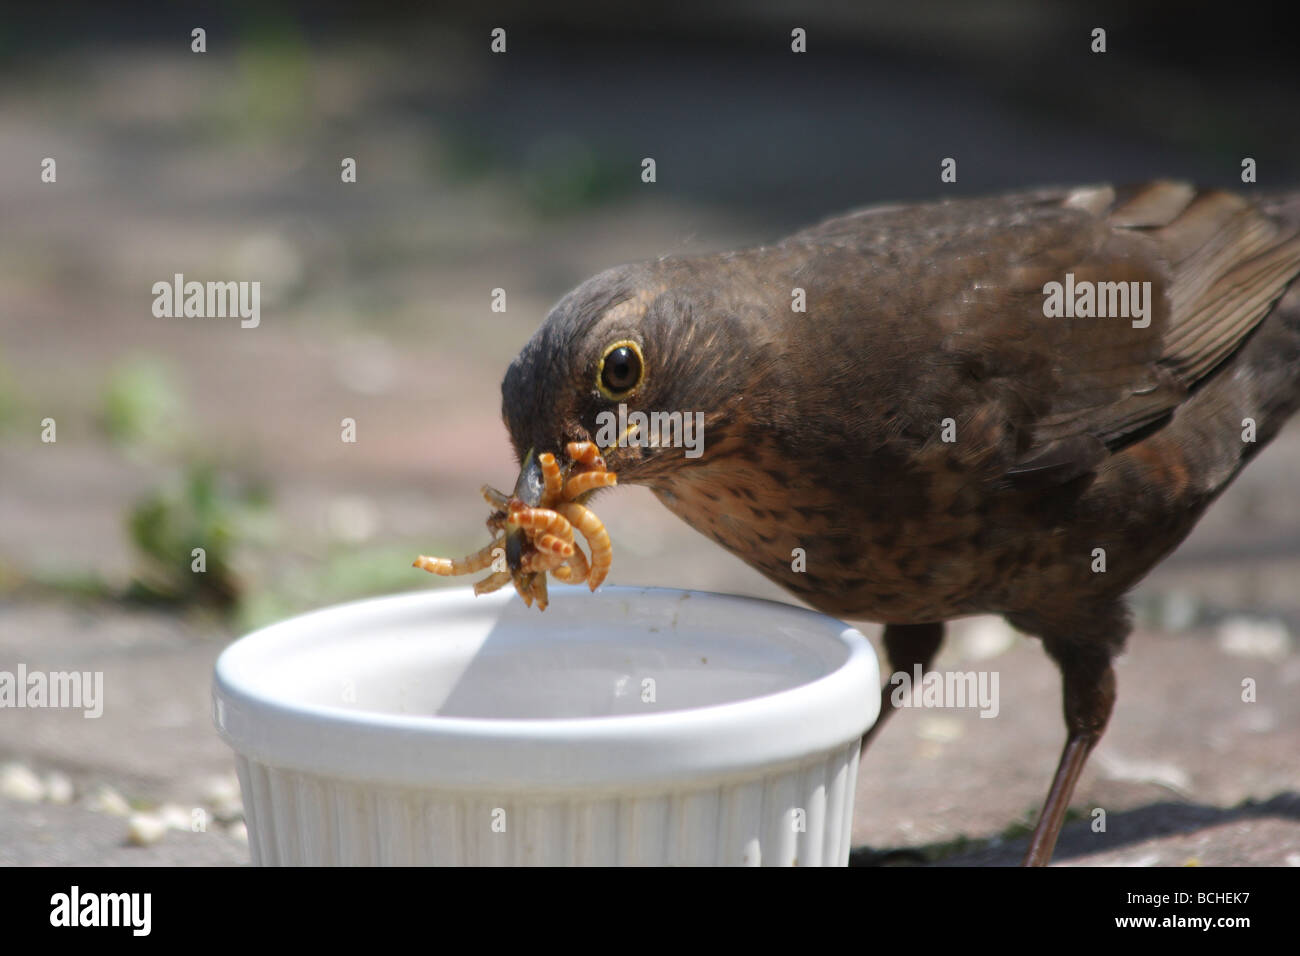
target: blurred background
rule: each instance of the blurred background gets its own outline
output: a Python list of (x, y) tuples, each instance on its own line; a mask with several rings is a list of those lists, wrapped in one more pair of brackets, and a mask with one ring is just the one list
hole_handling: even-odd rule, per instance
[[(116, 8), (85, 4), (7, 12), (0, 26), (0, 668), (104, 670), (105, 713), (0, 710), (0, 863), (234, 863), (247, 859), (230, 756), (211, 729), (207, 689), (215, 655), (240, 632), (304, 609), (403, 589), (458, 586), (410, 568), (414, 554), (463, 555), (484, 543), (479, 484), (512, 485), (515, 467), (498, 411), (504, 368), (560, 296), (594, 272), (626, 261), (763, 242), (837, 212), (875, 201), (980, 194), (1037, 185), (1174, 177), (1258, 191), (1300, 187), (1300, 104), (1291, 39), (1248, 12), (1103, 3), (1084, 11), (1023, 1), (805, 4), (766, 0), (675, 11), (628, 3), (425, 5), (423, 12), (274, 3)], [(1120, 705), (1075, 800), (1111, 813), (1107, 834), (1073, 823), (1057, 852), (1062, 863), (1300, 863), (1300, 488), (1300, 429), (1293, 426), (1254, 464), (1134, 598), (1140, 626), (1120, 667)], [(864, 761), (858, 799), (858, 862), (1011, 862), (1044, 793), (1063, 738), (1056, 673), (1037, 645), (990, 618), (959, 623), (940, 664), (1001, 671), (1001, 720), (956, 711), (902, 714)], [(617, 549), (611, 583), (697, 587), (797, 602), (667, 513), (646, 491), (624, 487), (599, 502)], [(242, 330), (238, 319), (155, 318), (151, 286), (178, 273), (191, 280), (260, 280), (261, 326)], [(202, 807), (214, 820), (202, 835), (189, 832), (190, 810)], [(1257, 160), (1259, 184), (1241, 187), (1242, 158)], [(1259, 680), (1259, 701), (1240, 703), (1242, 677)], [(957, 159), (957, 183), (939, 182), (942, 158)], [(207, 573), (191, 573), (191, 548), (206, 548)], [(807, 54), (790, 52), (794, 27), (807, 30)], [(642, 158), (656, 159), (657, 182), (641, 182)], [(493, 28), (506, 29), (506, 53), (490, 52)], [(343, 158), (356, 159), (356, 183), (340, 182)], [(43, 158), (57, 160), (57, 182), (41, 182)], [(1093, 28), (1105, 28), (1107, 53), (1091, 52)], [(191, 52), (193, 28), (206, 30), (206, 53)], [(341, 441), (343, 418), (356, 420), (356, 443)], [(57, 442), (41, 441), (45, 418), (56, 421)], [(490, 309), (495, 288), (506, 290), (506, 312)]]

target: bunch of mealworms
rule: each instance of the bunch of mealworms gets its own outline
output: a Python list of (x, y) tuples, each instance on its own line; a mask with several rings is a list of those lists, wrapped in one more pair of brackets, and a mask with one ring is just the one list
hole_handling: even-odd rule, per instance
[[(571, 466), (564, 472), (552, 452), (542, 453), (538, 459), (545, 486), (539, 505), (531, 508), (518, 498), (485, 485), (480, 491), (493, 510), (486, 523), (493, 540), (481, 550), (460, 560), (419, 556), (412, 565), (442, 576), (465, 575), (493, 566), (494, 572), (474, 585), (475, 594), (486, 594), (512, 583), (527, 606), (548, 607), (547, 572), (566, 584), (586, 583), (593, 592), (603, 582), (612, 564), (612, 545), (602, 521), (583, 503), (595, 490), (616, 485), (616, 474), (608, 470), (594, 442), (572, 442), (565, 447)], [(506, 537), (515, 530), (522, 530), (527, 540), (516, 572), (505, 568)], [(585, 537), (590, 551), (590, 560), (573, 538), (575, 528)]]

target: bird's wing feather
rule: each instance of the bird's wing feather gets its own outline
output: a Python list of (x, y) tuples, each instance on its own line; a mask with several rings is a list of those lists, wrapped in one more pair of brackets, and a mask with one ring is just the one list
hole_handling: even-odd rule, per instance
[[(900, 322), (926, 324), (939, 351), (963, 360), (950, 363), (960, 376), (977, 367), (981, 397), (1003, 405), (1016, 439), (1010, 453), (999, 455), (1001, 473), (1040, 482), (1065, 481), (1091, 469), (1107, 454), (1153, 428), (1220, 366), (1262, 319), (1300, 271), (1300, 238), (1293, 227), (1234, 194), (1169, 181), (1122, 189), (1105, 186), (1028, 192), (1004, 198), (861, 210), (792, 236), (791, 242), (848, 250), (890, 263), (898, 286), (922, 288), (901, 309)], [(1064, 283), (1067, 272), (1079, 283), (1150, 283), (1149, 327), (1135, 327), (1126, 317), (1072, 318), (1044, 316), (1045, 283)], [(970, 397), (965, 383), (948, 382), (953, 400)]]

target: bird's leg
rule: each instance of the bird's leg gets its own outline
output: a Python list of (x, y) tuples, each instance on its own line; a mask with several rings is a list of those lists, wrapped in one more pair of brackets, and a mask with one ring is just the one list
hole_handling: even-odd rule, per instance
[(1111, 665), (1111, 653), (1109, 647), (1066, 645), (1044, 640), (1045, 648), (1057, 662), (1062, 674), (1065, 718), (1068, 736), (1051, 786), (1024, 860), (1024, 866), (1045, 866), (1049, 863), (1076, 784), (1089, 754), (1102, 735), (1112, 710), (1116, 694), (1114, 672)]
[(863, 752), (894, 710), (892, 699), (895, 686), (889, 679), (892, 674), (901, 671), (912, 677), (916, 664), (921, 667), (922, 673), (930, 665), (942, 642), (944, 634), (944, 623), (910, 624), (886, 624), (883, 636), (887, 659), (892, 671), (886, 677), (882, 687), (879, 714), (875, 723), (864, 735), (859, 750)]

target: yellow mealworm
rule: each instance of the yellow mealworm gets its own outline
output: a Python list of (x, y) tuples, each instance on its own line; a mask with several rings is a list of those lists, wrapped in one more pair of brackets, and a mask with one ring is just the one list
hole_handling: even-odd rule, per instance
[(558, 500), (562, 492), (563, 484), (563, 476), (554, 455), (548, 452), (540, 455), (538, 459), (544, 482), (544, 496), (543, 504), (548, 506)]
[(421, 555), (413, 562), (413, 566), (441, 576), (454, 576), (468, 574), (490, 566), (495, 558), (493, 551), (502, 546), (502, 539), (497, 538), (479, 551), (459, 560), (433, 557)]
[(489, 505), (498, 510), (507, 510), (511, 497), (488, 485), (483, 485), (480, 490), (482, 495)]
[(566, 447), (566, 452), (569, 458), (575, 462), (595, 467), (601, 470), (605, 470), (605, 463), (599, 452), (598, 446), (591, 442), (569, 442)]
[(531, 532), (533, 537), (550, 534), (570, 543), (573, 539), (573, 531), (571, 523), (557, 512), (551, 509), (522, 507), (511, 511), (508, 521), (515, 526)]
[[(502, 556), (507, 534), (522, 530), (525, 539), (516, 570), (495, 572), (473, 585), (475, 594), (488, 594), (511, 583), (527, 606), (545, 610), (549, 603), (547, 573), (569, 584), (586, 583), (593, 592), (605, 580), (612, 564), (612, 547), (609, 535), (598, 515), (576, 501), (598, 489), (617, 485), (617, 476), (608, 470), (596, 444), (589, 442), (570, 442), (564, 447), (570, 464), (562, 469), (553, 453), (542, 453), (538, 458), (544, 486), (537, 507), (531, 507), (519, 498), (484, 484), (480, 493), (492, 509), (486, 522), (493, 541), (479, 551), (458, 560), (420, 555), (413, 564), (428, 572), (445, 576), (462, 575), (487, 568)], [(590, 556), (574, 543), (575, 527), (587, 542)]]
[(502, 571), (493, 574), (474, 584), (474, 591), (475, 595), (480, 595), (493, 592), (499, 589), (512, 580), (511, 572), (507, 571)]
[(578, 529), (587, 540), (591, 551), (590, 572), (587, 580), (590, 590), (594, 591), (605, 578), (612, 564), (612, 548), (609, 536), (601, 520), (591, 511), (582, 505), (575, 503), (567, 503), (559, 506), (559, 512), (571, 522), (572, 526)]
[(545, 611), (549, 604), (549, 599), (546, 575), (545, 573), (539, 573), (531, 580), (531, 590), (536, 600), (539, 611)]
[(504, 533), (507, 517), (505, 511), (495, 511), (487, 517), (486, 526), (491, 533), (495, 536)]
[(569, 478), (564, 487), (564, 495), (565, 499), (572, 501), (595, 489), (614, 486), (618, 483), (615, 473), (604, 471), (590, 471), (577, 474)]
[(573, 552), (575, 546), (572, 541), (566, 541), (552, 534), (544, 533), (535, 538), (534, 545), (540, 552), (547, 552), (567, 557)]
[(521, 572), (539, 572), (552, 571), (563, 565), (566, 559), (564, 555), (549, 553), (534, 552), (524, 555), (521, 561)]
[(572, 584), (581, 584), (586, 582), (590, 569), (586, 556), (582, 550), (575, 546), (573, 555), (553, 570), (553, 574), (561, 581)]
[(519, 574), (512, 578), (515, 589), (524, 602), (526, 606), (531, 607), (533, 603), (532, 585), (533, 575), (527, 575)]

